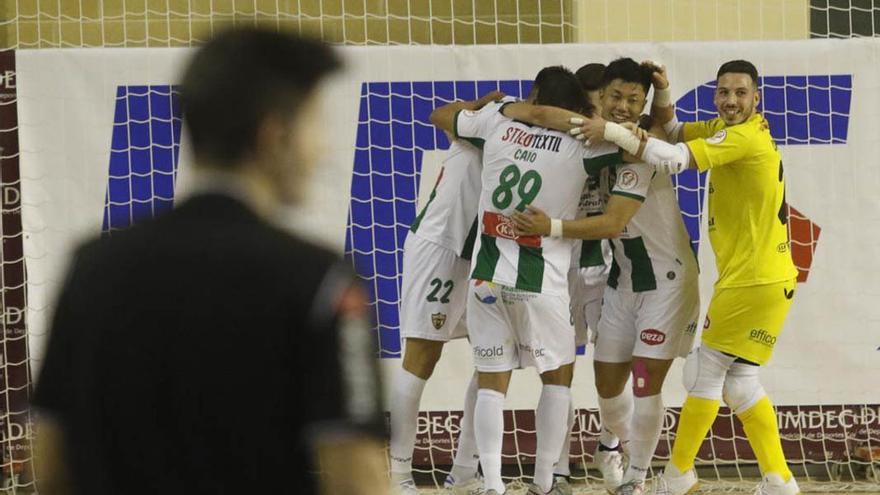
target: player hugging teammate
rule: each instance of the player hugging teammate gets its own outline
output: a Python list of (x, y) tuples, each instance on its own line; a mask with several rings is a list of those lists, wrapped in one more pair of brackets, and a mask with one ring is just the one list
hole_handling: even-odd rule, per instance
[[(602, 429), (594, 459), (609, 493), (638, 494), (645, 491), (645, 481), (662, 428), (664, 407), (660, 392), (673, 358), (688, 355), (695, 337), (699, 307), (697, 267), (669, 174), (691, 167), (714, 171), (710, 183), (710, 236), (720, 271), (701, 346), (689, 354), (683, 378), (688, 394), (670, 464), (653, 485), (656, 492), (682, 495), (696, 488), (693, 460), (723, 398), (741, 419), (765, 477), (759, 487), (760, 493), (793, 495), (799, 492), (783, 458), (772, 407), (757, 379), (757, 368), (771, 356), (766, 343), (750, 344), (748, 329), (761, 327), (778, 336), (792, 298), (795, 273), (788, 246), (782, 165), (763, 118), (757, 112), (757, 72), (749, 62), (733, 61), (720, 67), (715, 101), (720, 117), (711, 121), (681, 125), (675, 121), (665, 68), (624, 58), (604, 66), (590, 63), (575, 74), (559, 66), (540, 71), (527, 102), (502, 101), (496, 92), (473, 102), (455, 102), (435, 109), (430, 120), (455, 138), (429, 203), (415, 221), (405, 244), (401, 327), (406, 342), (403, 365), (392, 389), (392, 484), (401, 493), (418, 493), (410, 474), (419, 398), (446, 341), (464, 335), (470, 339), (476, 371), (467, 393), (455, 465), (446, 485), (455, 493), (504, 494), (501, 465), (504, 399), (513, 368), (535, 367), (544, 383), (536, 410), (537, 447), (534, 479), (528, 494), (570, 494), (567, 440), (573, 421), (570, 390), (576, 345), (586, 342), (586, 321), (595, 333), (593, 359)], [(651, 119), (642, 115), (652, 83), (654, 88)], [(595, 90), (598, 106), (587, 98)], [(478, 461), (485, 477), (476, 478)], [(466, 303), (467, 326), (461, 325)]]

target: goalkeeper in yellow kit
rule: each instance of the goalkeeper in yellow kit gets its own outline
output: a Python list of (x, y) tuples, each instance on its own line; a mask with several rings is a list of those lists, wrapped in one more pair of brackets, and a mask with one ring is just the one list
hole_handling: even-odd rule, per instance
[(716, 258), (719, 275), (704, 327), (701, 347), (693, 350), (685, 363), (683, 379), (689, 395), (683, 407), (671, 458), (663, 474), (654, 481), (654, 493), (680, 495), (693, 491), (698, 484), (694, 468), (695, 457), (717, 414), (721, 399), (737, 414), (758, 460), (763, 477), (756, 493), (770, 495), (795, 495), (800, 491), (784, 459), (774, 409), (759, 381), (759, 367), (769, 360), (794, 296), (797, 272), (791, 257), (787, 227), (787, 212), (782, 161), (765, 120), (756, 110), (759, 99), (757, 70), (750, 62), (739, 60), (723, 64), (718, 72), (714, 102), (720, 117), (708, 121), (680, 124), (674, 120), (672, 106), (668, 107), (666, 130), (673, 145), (654, 138), (639, 138), (620, 126), (597, 119), (589, 119), (580, 131), (592, 140), (610, 140), (663, 173), (678, 173), (688, 168), (709, 171), (709, 236)]

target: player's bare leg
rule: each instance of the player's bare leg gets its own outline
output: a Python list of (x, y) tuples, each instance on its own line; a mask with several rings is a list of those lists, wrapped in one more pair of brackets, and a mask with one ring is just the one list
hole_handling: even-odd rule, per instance
[(477, 447), (483, 470), (484, 480), (484, 488), (488, 491), (493, 490), (500, 494), (505, 493), (505, 487), (501, 475), (501, 456), (504, 430), (503, 413), (504, 399), (508, 389), (512, 371), (495, 372), (478, 372), (478, 378), (479, 388), (474, 413), (474, 427)]
[(611, 494), (622, 484), (624, 472), (623, 445), (629, 440), (631, 419), (633, 415), (634, 401), (631, 391), (625, 390), (632, 368), (632, 362), (611, 363), (594, 360), (595, 383), (597, 391), (601, 425), (600, 437), (594, 457), (594, 462), (602, 475), (604, 488)]
[(391, 429), (390, 450), (392, 486), (402, 494), (418, 493), (412, 478), (412, 457), (416, 437), (419, 406), (427, 379), (431, 376), (442, 353), (444, 342), (413, 338), (406, 338), (403, 363), (394, 380), (391, 393), (390, 420)]
[(570, 388), (573, 375), (573, 362), (553, 370), (542, 373), (541, 378), (543, 383), (541, 396), (536, 411), (536, 429), (537, 443), (534, 480), (529, 492), (542, 495), (553, 492), (553, 470), (558, 461), (560, 450), (567, 437), (569, 412), (571, 403), (571, 392)]

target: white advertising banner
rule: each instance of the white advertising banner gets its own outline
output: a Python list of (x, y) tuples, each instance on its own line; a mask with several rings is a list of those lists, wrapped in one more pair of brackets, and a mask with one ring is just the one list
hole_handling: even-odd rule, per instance
[[(326, 118), (314, 124), (325, 130), (327, 153), (318, 167), (306, 203), (290, 214), (291, 224), (347, 254), (371, 288), (385, 368), (399, 367), (398, 270), (406, 230), (435, 175), (448, 142), (426, 121), (432, 107), (454, 99), (471, 99), (492, 88), (523, 97), (534, 75), (544, 66), (561, 64), (575, 69), (588, 62), (606, 62), (621, 56), (659, 61), (667, 65), (680, 120), (713, 118), (712, 83), (719, 64), (735, 58), (753, 61), (762, 75), (763, 110), (784, 157), (795, 261), (801, 270), (801, 284), (774, 357), (761, 373), (764, 387), (780, 405), (880, 404), (880, 389), (872, 383), (880, 373), (880, 135), (880, 39), (770, 42), (441, 47), (340, 47), (347, 70), (321, 88)], [(22, 212), (28, 279), (28, 316), (32, 356), (39, 360), (56, 292), (69, 254), (79, 240), (163, 211), (182, 188), (190, 165), (175, 94), (179, 71), (192, 51), (186, 49), (68, 49), (17, 51)], [(421, 405), (427, 410), (459, 410), (472, 367), (467, 342), (449, 345)], [(715, 276), (714, 259), (700, 225), (705, 180), (692, 172), (677, 179), (684, 220), (699, 251), (703, 315)], [(536, 403), (540, 383), (532, 371), (517, 372), (507, 401), (510, 409), (532, 409)], [(574, 400), (578, 407), (596, 407), (588, 349), (578, 360)], [(664, 396), (668, 405), (681, 404), (680, 363), (669, 374)]]

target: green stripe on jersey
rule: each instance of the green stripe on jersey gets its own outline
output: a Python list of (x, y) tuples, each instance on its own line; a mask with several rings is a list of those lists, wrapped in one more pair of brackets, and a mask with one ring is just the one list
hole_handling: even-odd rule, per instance
[(411, 232), (415, 233), (419, 227), (422, 220), (427, 210), (430, 206), (436, 196), (436, 191), (440, 181), (438, 180), (435, 184), (433, 188), (428, 201), (425, 206), (415, 219), (412, 224), (410, 228)]
[(636, 194), (619, 191), (613, 191), (609, 194), (614, 195), (616, 195), (629, 198), (632, 199), (642, 202), (644, 202), (646, 198), (643, 196)]
[(620, 268), (617, 262), (617, 258), (615, 246), (614, 242), (610, 242), (610, 245), (612, 253), (612, 262), (607, 283), (608, 286), (612, 288), (617, 289), (618, 285), (618, 281), (620, 273)]
[(465, 240), (461, 251), (458, 255), (462, 258), (469, 261), (472, 259), (474, 245), (475, 243), (478, 226), (477, 218), (475, 217), (468, 234)]
[(477, 257), (475, 267), (472, 274), (472, 278), (480, 280), (489, 281), (493, 280), (495, 270), (500, 257), (500, 253), (497, 246), (495, 238), (484, 234), (480, 234), (481, 244)]
[(518, 289), (535, 292), (541, 292), (543, 284), (544, 264), (543, 249), (540, 247), (519, 246), (519, 251), (517, 273), (517, 278), (515, 287)]
[(584, 158), (583, 161), (584, 170), (591, 176), (597, 176), (603, 168), (610, 166), (621, 164), (623, 161), (623, 152), (619, 150), (615, 153), (611, 153), (591, 158)]
[(632, 267), (631, 279), (632, 283), (632, 290), (635, 292), (642, 292), (657, 289), (657, 284), (652, 264), (643, 240), (640, 236), (632, 239), (620, 239), (624, 249), (624, 255), (630, 259)]
[(579, 268), (586, 268), (606, 265), (602, 251), (602, 240), (583, 240), (582, 244), (579, 262)]

